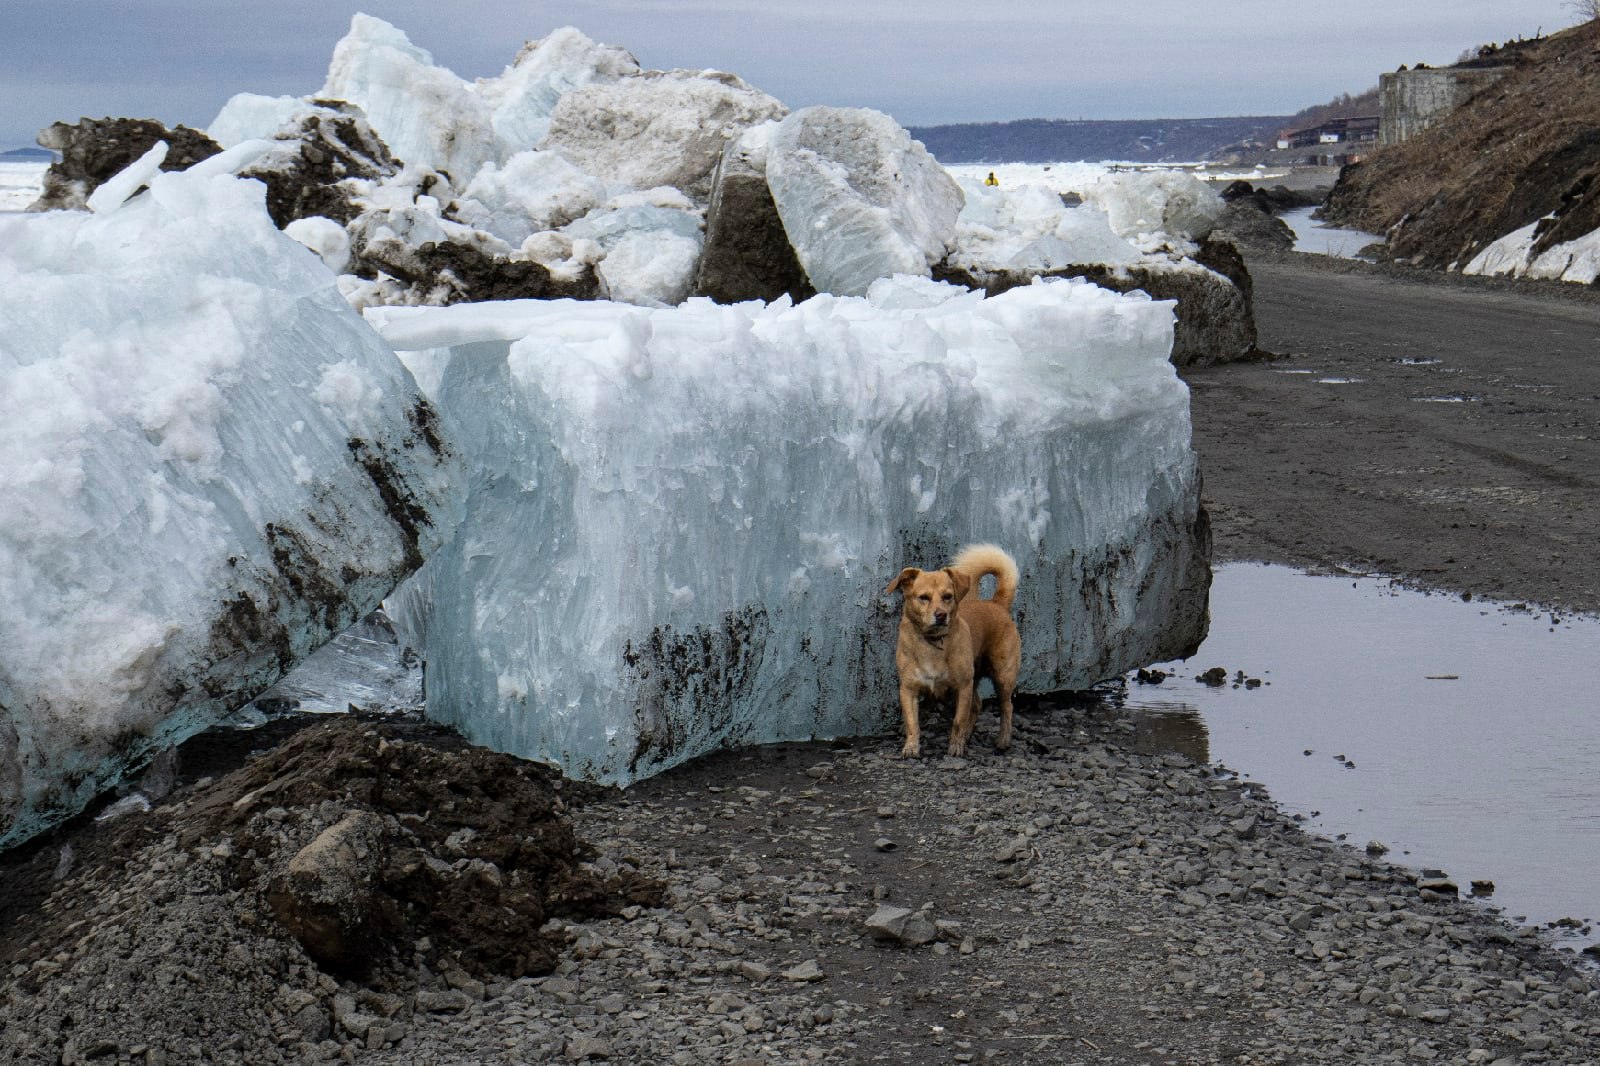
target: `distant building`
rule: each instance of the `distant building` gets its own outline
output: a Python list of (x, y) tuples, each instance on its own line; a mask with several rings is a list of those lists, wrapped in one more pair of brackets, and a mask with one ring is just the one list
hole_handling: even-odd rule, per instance
[(1380, 116), (1359, 117), (1332, 119), (1316, 126), (1280, 133), (1276, 143), (1278, 149), (1289, 149), (1337, 143), (1370, 143), (1379, 140)]

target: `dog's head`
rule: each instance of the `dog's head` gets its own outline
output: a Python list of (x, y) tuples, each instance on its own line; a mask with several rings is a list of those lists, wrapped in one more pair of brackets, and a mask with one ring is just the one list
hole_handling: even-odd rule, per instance
[(971, 580), (966, 574), (951, 568), (934, 571), (923, 571), (916, 568), (906, 568), (887, 586), (886, 593), (903, 592), (903, 614), (924, 636), (935, 639), (947, 633), (956, 616), (960, 602), (971, 589)]

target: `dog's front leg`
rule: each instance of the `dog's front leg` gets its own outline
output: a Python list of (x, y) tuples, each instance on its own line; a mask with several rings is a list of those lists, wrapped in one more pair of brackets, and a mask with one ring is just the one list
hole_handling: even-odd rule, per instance
[(965, 756), (967, 743), (975, 727), (978, 699), (975, 681), (970, 681), (957, 690), (954, 713), (948, 750), (949, 755), (955, 757)]
[(899, 690), (900, 701), (904, 724), (905, 740), (902, 750), (902, 757), (915, 758), (920, 757), (921, 747), (919, 720), (919, 694), (917, 690), (902, 684)]

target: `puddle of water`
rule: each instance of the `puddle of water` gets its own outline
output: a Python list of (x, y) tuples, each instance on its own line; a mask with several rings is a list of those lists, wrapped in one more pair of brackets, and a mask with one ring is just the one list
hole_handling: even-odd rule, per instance
[(1276, 373), (1292, 375), (1310, 375), (1316, 372), (1309, 369), (1275, 369), (1274, 372)]
[[(1235, 563), (1218, 568), (1212, 590), (1212, 634), (1192, 660), (1160, 666), (1176, 675), (1156, 686), (1129, 681), (1125, 704), (1145, 745), (1174, 737), (1173, 749), (1225, 765), (1263, 783), (1284, 809), (1307, 817), (1309, 827), (1362, 849), (1370, 839), (1388, 845), (1390, 861), (1447, 871), (1466, 894), (1475, 879), (1494, 882), (1493, 903), (1512, 917), (1538, 926), (1566, 918), (1600, 919), (1600, 773), (1600, 705), (1592, 681), (1600, 656), (1600, 619), (1549, 615), (1397, 589), (1378, 579), (1305, 575), (1282, 567)], [(1217, 665), (1227, 670), (1227, 683), (1211, 688), (1193, 677)], [(1264, 683), (1250, 689), (1238, 681), (1239, 672)], [(1572, 934), (1574, 947), (1594, 937)]]
[(1447, 395), (1433, 396), (1412, 397), (1412, 402), (1439, 403), (1474, 403), (1479, 402), (1479, 398), (1475, 396)]
[(1332, 384), (1336, 385), (1365, 383), (1365, 379), (1354, 377), (1324, 377), (1316, 379), (1319, 384)]
[(1399, 365), (1412, 366), (1428, 366), (1440, 364), (1442, 360), (1438, 358), (1426, 357), (1405, 357), (1395, 360)]
[(1351, 229), (1324, 226), (1310, 217), (1315, 209), (1309, 207), (1286, 211), (1280, 216), (1295, 234), (1296, 241), (1294, 247), (1296, 251), (1324, 254), (1344, 258), (1361, 258), (1358, 253), (1364, 248), (1383, 239), (1379, 236)]

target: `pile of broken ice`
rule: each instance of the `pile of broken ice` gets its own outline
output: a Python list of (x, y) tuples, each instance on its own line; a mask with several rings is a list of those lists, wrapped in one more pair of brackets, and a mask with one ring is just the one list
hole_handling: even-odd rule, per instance
[[(593, 778), (622, 783), (722, 745), (883, 731), (892, 724), (894, 604), (881, 590), (901, 565), (939, 566), (961, 542), (995, 540), (1019, 558), (1025, 690), (1072, 688), (1189, 651), (1205, 630), (1207, 546), (1189, 434), (1187, 390), (1171, 368), (1172, 304), (1072, 280), (1039, 281), (993, 297), (928, 280), (941, 261), (1038, 271), (1077, 258), (1108, 264), (1180, 260), (1206, 226), (1207, 200), (1188, 189), (1109, 186), (1078, 209), (1027, 190), (963, 190), (902, 129), (878, 113), (821, 107), (793, 113), (729, 74), (639, 71), (630, 56), (564, 30), (529, 48), (500, 77), (465, 84), (386, 24), (358, 15), (317, 99), (235, 97), (210, 131), (230, 150), (183, 173), (158, 174), (158, 151), (93, 195), (90, 211), (1, 217), (0, 474), (9, 506), (0, 517), (0, 843), (66, 817), (148, 754), (246, 703), (384, 598), (427, 662), (427, 711), (480, 741)], [(435, 256), (444, 245), (597, 283), (615, 299), (460, 302), (464, 291), (339, 272), (351, 265)], [(337, 184), (351, 209), (272, 224), (259, 182), (238, 177), (376, 134), (395, 156)], [(690, 298), (715, 250), (727, 279), (770, 274), (811, 298), (717, 304)], [(750, 214), (708, 221), (707, 206), (726, 200)], [(722, 196), (734, 170), (752, 180), (747, 194)]]

